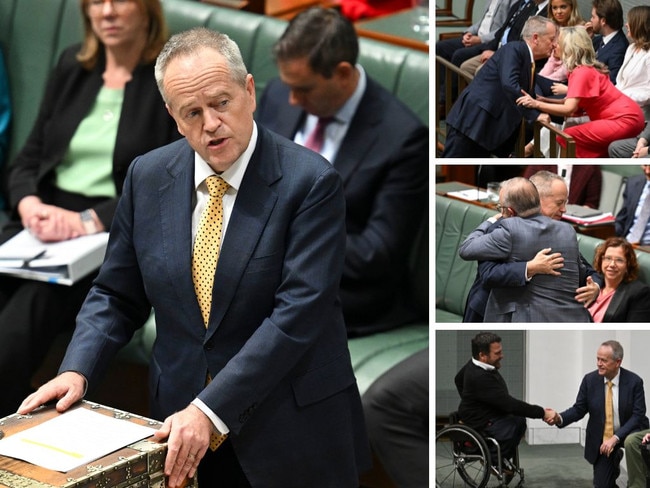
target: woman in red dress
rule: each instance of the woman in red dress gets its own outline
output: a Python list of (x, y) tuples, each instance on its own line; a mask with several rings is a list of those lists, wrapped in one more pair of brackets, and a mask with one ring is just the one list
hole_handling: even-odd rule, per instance
[[(589, 158), (608, 157), (608, 147), (611, 142), (624, 138), (635, 137), (644, 127), (644, 116), (638, 104), (618, 90), (610, 81), (607, 69), (603, 64), (597, 61), (591, 39), (583, 27), (561, 27), (559, 41), (561, 57), (569, 72), (567, 95), (563, 100), (535, 99), (526, 93), (516, 101), (527, 108), (532, 108), (552, 115), (569, 116), (582, 112), (589, 116), (589, 122), (567, 128), (563, 131), (573, 137), (576, 143), (576, 156), (580, 158)], [(558, 143), (565, 144), (562, 139), (558, 137)]]

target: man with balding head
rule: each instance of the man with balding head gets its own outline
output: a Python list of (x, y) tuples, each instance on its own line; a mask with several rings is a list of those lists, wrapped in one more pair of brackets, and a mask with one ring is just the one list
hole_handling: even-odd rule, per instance
[(576, 290), (585, 279), (586, 269), (580, 258), (576, 234), (569, 224), (552, 219), (541, 213), (540, 196), (534, 184), (525, 178), (518, 177), (502, 182), (498, 208), (501, 214), (496, 217), (500, 224), (491, 229), (493, 222), (486, 221), (470, 234), (458, 249), (461, 258), (469, 260), (517, 262), (531, 260), (540, 249), (551, 248), (564, 258), (560, 275), (540, 274), (533, 276), (525, 287), (511, 288), (495, 288), (491, 290), (485, 313), (485, 322), (590, 322), (590, 314), (575, 298)]

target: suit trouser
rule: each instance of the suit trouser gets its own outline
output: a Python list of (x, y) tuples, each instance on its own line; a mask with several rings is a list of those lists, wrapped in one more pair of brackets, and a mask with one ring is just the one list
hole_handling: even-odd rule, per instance
[[(484, 431), (487, 436), (492, 437), (499, 443), (501, 450), (501, 455), (502, 459), (512, 459), (521, 440), (526, 430), (526, 421), (524, 417), (512, 415), (508, 415), (491, 421), (491, 425)], [(491, 453), (493, 466), (497, 464), (496, 449), (490, 444), (488, 444)]]
[(365, 418), (370, 442), (373, 450), (394, 483), (401, 488), (416, 488), (428, 486), (429, 454), (428, 422), (429, 418), (429, 374), (428, 347), (402, 361), (390, 369), (374, 382), (362, 397)]
[(647, 468), (641, 453), (641, 441), (646, 434), (650, 433), (650, 429), (633, 433), (627, 436), (624, 443), (628, 480), (628, 488), (646, 488), (646, 483)]
[(631, 158), (633, 153), (636, 148), (636, 145), (640, 137), (636, 137), (634, 138), (630, 138), (618, 140), (613, 142), (609, 144), (608, 151), (609, 157), (614, 158)]
[(510, 135), (502, 145), (491, 152), (461, 132), (448, 125), (444, 150), (442, 154), (442, 158), (489, 158), (493, 154), (498, 157), (506, 158), (510, 156), (515, 147), (515, 145), (519, 131), (518, 129)]
[(594, 482), (594, 488), (618, 488), (616, 482), (617, 479), (620, 474), (620, 461), (623, 454), (620, 447), (616, 447), (610, 456), (599, 454), (593, 466)]

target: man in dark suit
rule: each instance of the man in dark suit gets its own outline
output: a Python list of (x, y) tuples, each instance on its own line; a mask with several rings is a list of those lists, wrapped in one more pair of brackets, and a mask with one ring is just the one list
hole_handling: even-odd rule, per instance
[(498, 335), (488, 332), (480, 332), (471, 341), (472, 357), (455, 376), (455, 384), (461, 399), (457, 414), (461, 421), (484, 435), (495, 438), (500, 443), (503, 459), (511, 459), (526, 429), (525, 417), (544, 419), (548, 421), (556, 416), (555, 411), (521, 401), (510, 395), (505, 381), (499, 372), (500, 362), (503, 357), (501, 339)]
[(608, 67), (610, 79), (615, 85), (618, 72), (622, 65), (629, 42), (622, 29), (624, 24), (624, 18), (622, 6), (618, 0), (593, 0), (590, 23), (594, 36), (592, 40), (597, 60), (603, 63)]
[(557, 221), (540, 214), (540, 203), (538, 191), (528, 179), (518, 177), (501, 183), (499, 210), (506, 218), (500, 219), (497, 227), (488, 232), (493, 222), (487, 221), (471, 232), (459, 248), (460, 257), (467, 260), (502, 261), (529, 261), (541, 249), (550, 248), (564, 258), (562, 270), (559, 276), (544, 274), (536, 275), (525, 287), (493, 288), (490, 293), (485, 314), (485, 322), (590, 322), (590, 314), (574, 297), (586, 272), (579, 253), (576, 233), (569, 224)]
[[(636, 175), (628, 178), (623, 195), (623, 205), (616, 216), (615, 225), (615, 232), (617, 236), (624, 237), (629, 241), (635, 243), (639, 243), (643, 245), (650, 245), (650, 219), (646, 219), (645, 224), (640, 221), (646, 215), (643, 215), (643, 208), (650, 205), (650, 165), (642, 165), (644, 175)], [(642, 228), (638, 232), (634, 232), (635, 235), (631, 235), (635, 223)]]
[[(560, 253), (552, 252), (550, 248), (540, 250), (530, 261), (499, 262), (495, 261), (482, 261), (478, 263), (476, 278), (468, 294), (464, 315), (463, 322), (483, 322), (486, 309), (491, 289), (499, 287), (519, 287), (526, 286), (536, 274), (545, 274), (558, 276), (563, 265), (563, 259)], [(530, 180), (538, 190), (540, 202), (540, 213), (545, 216), (558, 221), (561, 220), (567, 199), (568, 192), (565, 182), (559, 175), (544, 171), (540, 171), (531, 176)], [(576, 290), (575, 299), (586, 306), (592, 303), (598, 296), (603, 280), (581, 254), (580, 259), (586, 270), (585, 281), (580, 283), (581, 287)], [(498, 227), (498, 220), (493, 217), (493, 224), (487, 229), (488, 233)]]
[(526, 167), (523, 176), (527, 178), (540, 171), (547, 171), (561, 176), (564, 180), (569, 188), (567, 203), (571, 204), (584, 205), (595, 209), (599, 208), (602, 185), (602, 173), (599, 165), (565, 164), (560, 165), (530, 165)]
[(408, 257), (418, 227), (424, 217), (427, 204), (428, 158), (428, 130), (409, 109), (365, 73), (357, 62), (359, 46), (354, 26), (333, 9), (312, 8), (294, 18), (273, 49), (281, 79), (269, 83), (262, 97), (255, 119), (262, 125), (301, 144), (310, 146), (310, 136), (321, 120), (330, 120), (322, 135), (322, 146), (315, 149), (329, 160), (342, 177), (346, 204), (347, 243), (340, 293), (347, 330), (350, 335), (366, 334), (402, 325), (418, 318), (411, 304), (407, 275)]
[(498, 50), (490, 59), (456, 101), (447, 117), (447, 134), (443, 156), (449, 158), (498, 156), (507, 158), (513, 152), (517, 136), (524, 120), (531, 124), (537, 119), (550, 120), (548, 115), (517, 106), (516, 101), (523, 91), (531, 93), (534, 83), (534, 61), (548, 57), (557, 42), (557, 29), (554, 23), (545, 18), (536, 16), (528, 19), (522, 33), (523, 41), (509, 42)]
[(593, 466), (594, 480), (594, 488), (617, 488), (616, 481), (620, 473), (619, 467), (623, 454), (620, 448), (629, 434), (650, 427), (646, 414), (645, 395), (642, 379), (636, 374), (621, 367), (624, 352), (620, 343), (611, 340), (602, 343), (597, 352), (597, 370), (585, 375), (581, 383), (575, 404), (570, 408), (559, 414), (550, 422), (563, 428), (589, 415), (586, 433), (584, 457)]
[[(528, 19), (533, 16), (538, 16), (547, 17), (547, 12), (548, 0), (520, 0), (510, 7), (506, 20), (496, 32), (491, 40), (477, 45), (456, 50), (451, 57), (451, 62), (460, 67), (467, 62), (473, 66), (470, 73), (474, 74), (477, 66), (487, 61), (500, 47), (505, 45), (510, 42), (519, 41), (522, 36), (523, 27)], [(537, 72), (542, 66), (537, 66)]]
[[(340, 176), (323, 158), (253, 123), (256, 101), (253, 77), (247, 72), (236, 44), (225, 35), (206, 29), (194, 29), (171, 37), (156, 62), (156, 78), (169, 112), (186, 138), (137, 158), (130, 167), (111, 231), (106, 260), (78, 317), (76, 330), (57, 377), (26, 399), (19, 411), (25, 413), (53, 399), (61, 412), (83, 396), (86, 384), (93, 386), (119, 348), (125, 344), (155, 309), (157, 333), (150, 365), (150, 404), (154, 418), (166, 418), (155, 438), (169, 440), (165, 469), (169, 487), (176, 487), (198, 470), (199, 485), (248, 487), (327, 486), (358, 487), (359, 473), (369, 467), (369, 451), (360, 399), (351, 364), (338, 294), (345, 245), (344, 200)], [(217, 253), (218, 267), (212, 259), (197, 260), (197, 252)], [(213, 185), (227, 191), (222, 197), (212, 190)]]

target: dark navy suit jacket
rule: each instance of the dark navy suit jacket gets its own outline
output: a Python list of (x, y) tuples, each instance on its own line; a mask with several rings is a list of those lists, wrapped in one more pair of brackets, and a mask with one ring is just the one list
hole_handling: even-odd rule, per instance
[[(604, 377), (599, 375), (597, 370), (584, 376), (574, 405), (560, 414), (562, 418), (562, 428), (581, 419), (589, 413), (589, 418), (586, 433), (584, 457), (589, 463), (594, 464), (599, 455), (599, 449), (602, 443), (605, 420), (605, 392)], [(649, 427), (646, 409), (643, 381), (639, 376), (628, 370), (621, 368), (618, 398), (618, 410), (620, 422), (620, 426), (614, 433), (620, 440), (621, 446), (629, 434)]]
[[(412, 112), (394, 96), (368, 76), (367, 86), (332, 164), (342, 177), (346, 204), (346, 218), (347, 238), (344, 267), (340, 291), (346, 325), (350, 335), (362, 335), (396, 327), (420, 318), (412, 304), (407, 276), (408, 258), (418, 228), (424, 218), (427, 205), (428, 171), (428, 130)], [(277, 78), (269, 83), (258, 106), (256, 118), (259, 123), (291, 140), (302, 125), (307, 114), (301, 107), (288, 104), (289, 88)]]
[[(150, 364), (150, 403), (153, 416), (161, 420), (199, 398), (226, 423), (230, 430), (230, 440), (247, 479), (254, 486), (304, 486), (305, 480), (316, 481), (322, 486), (357, 486), (359, 473), (369, 466), (369, 453), (360, 398), (350, 360), (344, 323), (337, 296), (345, 244), (344, 212), (345, 206), (340, 176), (322, 157), (260, 127), (257, 144), (242, 180), (223, 241), (214, 281), (212, 309), (206, 330), (193, 286), (191, 267), (192, 245), (191, 217), (195, 199), (194, 176), (194, 151), (184, 139), (139, 157), (131, 164), (112, 227), (105, 261), (77, 319), (77, 326), (60, 370), (79, 371), (94, 385), (117, 351), (147, 319), (153, 305), (157, 333)], [(205, 386), (208, 371), (213, 381)], [(336, 452), (336, 462), (326, 460)]]
[(647, 181), (646, 175), (636, 175), (628, 178), (626, 184), (623, 196), (623, 205), (616, 216), (615, 225), (615, 232), (617, 236), (626, 237), (630, 230), (634, 222), (635, 214), (644, 187)]
[(602, 39), (601, 35), (594, 36), (592, 40), (597, 60), (608, 66), (610, 79), (615, 85), (617, 75), (623, 63), (626, 51), (630, 43), (621, 28), (609, 42), (599, 49)]
[(478, 73), (470, 85), (463, 91), (447, 116), (446, 123), (458, 131), (488, 150), (492, 151), (504, 144), (519, 128), (523, 118), (532, 123), (539, 115), (538, 111), (525, 109), (516, 105), (516, 99), (522, 96), (522, 89), (531, 94), (532, 79), (530, 50), (524, 40), (508, 43), (497, 50)]

